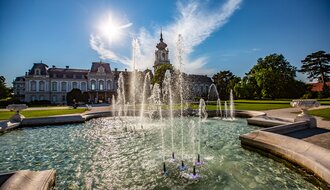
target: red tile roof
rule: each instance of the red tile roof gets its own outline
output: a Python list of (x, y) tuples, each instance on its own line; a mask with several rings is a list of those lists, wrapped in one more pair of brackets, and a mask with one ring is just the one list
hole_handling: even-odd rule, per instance
[[(311, 87), (311, 91), (315, 92), (319, 92), (323, 91), (323, 83), (310, 83)], [(330, 82), (326, 82), (326, 84), (330, 89)]]

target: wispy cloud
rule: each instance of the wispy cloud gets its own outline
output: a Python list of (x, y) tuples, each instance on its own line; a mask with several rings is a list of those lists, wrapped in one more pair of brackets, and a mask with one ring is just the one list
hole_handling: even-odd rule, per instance
[(96, 51), (99, 55), (101, 59), (108, 59), (118, 63), (122, 63), (128, 65), (130, 65), (130, 59), (124, 56), (120, 56), (118, 55), (113, 51), (111, 49), (105, 42), (103, 38), (97, 35), (91, 34), (90, 37), (90, 45), (92, 49)]
[[(205, 69), (208, 59), (208, 55), (203, 55), (193, 59), (191, 56), (197, 46), (201, 44), (217, 30), (219, 30), (223, 25), (227, 23), (232, 15), (239, 7), (242, 0), (227, 0), (225, 3), (216, 7), (211, 10), (201, 3), (197, 1), (190, 1), (186, 2), (180, 1), (177, 4), (178, 15), (174, 16), (174, 21), (166, 26), (163, 26), (163, 34), (164, 40), (168, 45), (170, 53), (171, 63), (178, 68), (178, 64), (176, 60), (176, 44), (179, 33), (183, 36), (185, 56), (183, 58), (184, 66), (183, 68), (185, 72), (192, 73), (201, 73), (203, 70), (205, 75), (213, 72), (213, 69)], [(152, 31), (149, 31), (144, 28), (140, 28), (137, 37), (140, 48), (140, 55), (138, 60), (142, 62), (137, 64), (138, 69), (153, 68), (155, 46), (159, 39), (160, 26)], [(98, 52), (102, 58), (106, 58), (126, 64), (130, 63), (129, 58), (119, 56), (112, 51), (103, 41), (96, 36), (91, 35), (90, 42), (92, 48)]]

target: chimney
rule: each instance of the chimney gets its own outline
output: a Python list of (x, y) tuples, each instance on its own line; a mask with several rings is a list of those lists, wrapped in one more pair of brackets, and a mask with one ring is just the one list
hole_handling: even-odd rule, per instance
[(52, 65), (52, 68), (56, 68), (55, 65)]
[(25, 72), (25, 76), (28, 76), (28, 72)]
[(118, 70), (118, 68), (115, 68), (115, 72), (119, 71)]
[(69, 66), (66, 66), (66, 69), (69, 69)]
[(125, 72), (127, 72), (127, 68), (125, 68)]

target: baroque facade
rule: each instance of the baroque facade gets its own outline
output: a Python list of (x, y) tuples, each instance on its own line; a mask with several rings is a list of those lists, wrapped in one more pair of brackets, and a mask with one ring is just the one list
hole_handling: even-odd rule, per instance
[[(87, 93), (89, 98), (89, 103), (110, 102), (112, 95), (116, 95), (118, 78), (122, 71), (128, 88), (132, 72), (125, 71), (111, 70), (110, 64), (101, 61), (92, 63), (91, 69), (76, 69), (67, 67), (63, 68), (58, 68), (53, 65), (50, 69), (47, 64), (41, 62), (39, 63), (34, 63), (32, 68), (23, 76), (17, 77), (13, 83), (15, 97), (22, 102), (43, 101), (49, 101), (53, 104), (66, 104), (67, 93), (74, 89), (80, 89), (83, 93)], [(186, 82), (185, 89), (190, 94), (189, 99), (193, 99), (196, 97), (207, 97), (208, 89), (212, 82), (211, 78), (204, 75), (195, 75), (183, 74), (184, 81)], [(154, 73), (162, 65), (166, 64), (171, 65), (169, 58), (169, 51), (161, 33), (160, 36), (160, 41), (156, 46), (154, 68)], [(143, 81), (144, 72), (138, 72), (139, 80)]]
[(110, 97), (116, 92), (116, 86), (115, 75), (117, 75), (118, 70), (111, 71), (109, 63), (105, 63), (100, 61), (101, 62), (93, 62), (90, 70), (84, 69), (73, 69), (68, 66), (64, 68), (58, 68), (54, 66), (50, 68), (45, 63), (34, 63), (33, 67), (24, 75), (26, 76), (17, 77), (14, 82), (14, 95), (21, 101), (26, 102), (47, 100), (54, 104), (66, 104), (66, 99), (67, 93), (74, 89), (79, 89), (83, 92), (87, 92), (89, 95), (89, 102), (109, 102)]

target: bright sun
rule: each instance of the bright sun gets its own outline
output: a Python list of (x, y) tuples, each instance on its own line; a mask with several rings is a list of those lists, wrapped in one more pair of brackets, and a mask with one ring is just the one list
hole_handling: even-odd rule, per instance
[(120, 37), (122, 34), (122, 30), (131, 26), (133, 24), (131, 23), (130, 23), (122, 25), (116, 20), (113, 17), (109, 16), (108, 16), (106, 20), (100, 23), (99, 28), (99, 30), (103, 36), (109, 40), (109, 42), (113, 42), (120, 39)]

